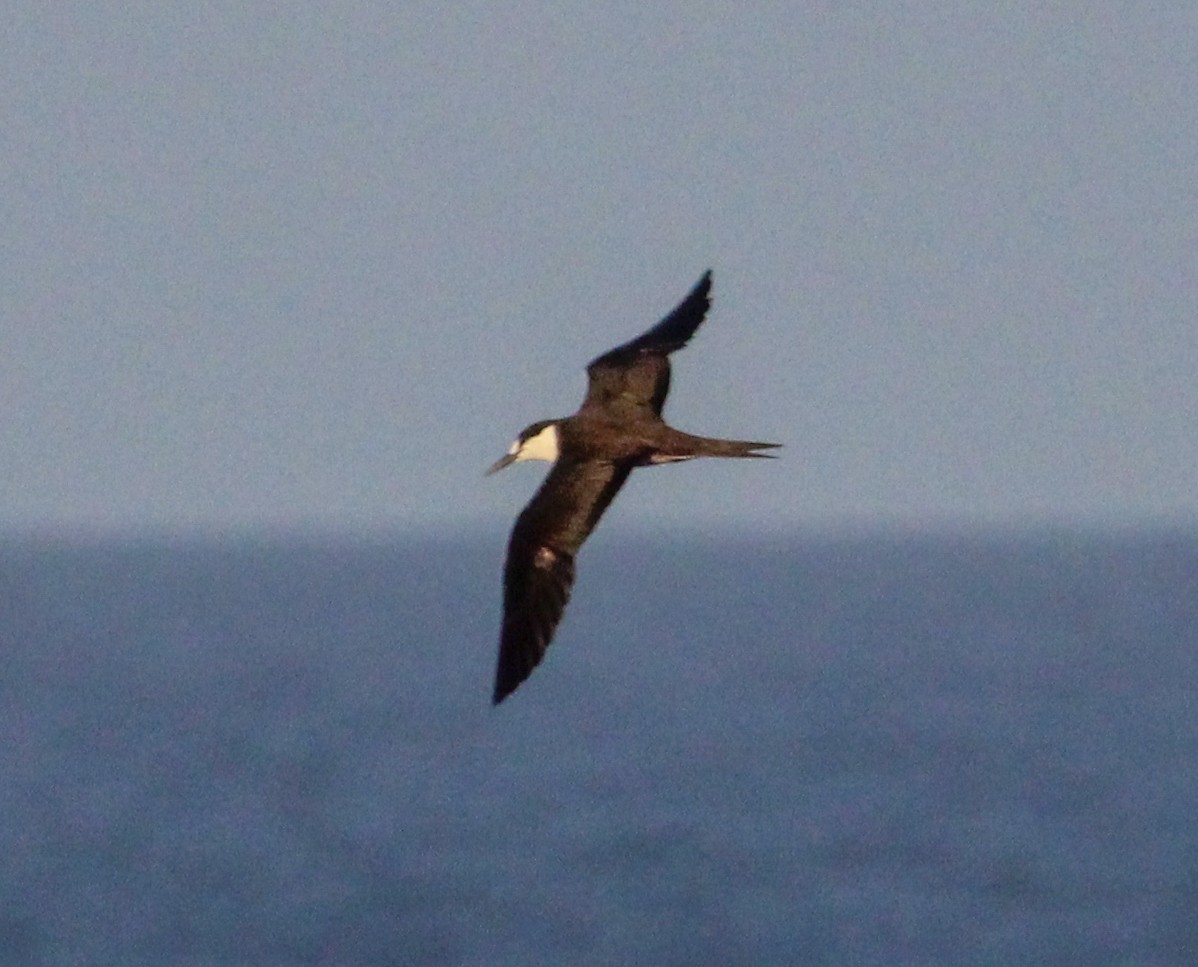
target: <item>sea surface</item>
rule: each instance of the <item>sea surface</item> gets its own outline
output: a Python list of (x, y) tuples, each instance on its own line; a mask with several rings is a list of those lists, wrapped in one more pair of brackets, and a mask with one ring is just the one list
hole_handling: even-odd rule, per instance
[(654, 538), (611, 528), (582, 550), (576, 595), (544, 666), (503, 706), (490, 707), (503, 536), (446, 539), (0, 542), (0, 965), (185, 965), (351, 965), (1198, 964), (1198, 535), (1160, 532), (759, 538), (736, 541)]

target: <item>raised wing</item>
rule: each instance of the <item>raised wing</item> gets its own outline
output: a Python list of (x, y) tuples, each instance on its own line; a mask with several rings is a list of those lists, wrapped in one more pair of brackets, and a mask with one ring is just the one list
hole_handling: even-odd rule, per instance
[(670, 375), (669, 354), (685, 346), (702, 322), (710, 305), (711, 274), (710, 269), (675, 309), (655, 326), (640, 336), (596, 358), (587, 367), (589, 385), (582, 409), (597, 408), (634, 411), (647, 408), (659, 417), (669, 389)]
[(575, 576), (574, 556), (631, 472), (632, 466), (596, 461), (580, 462), (561, 457), (516, 522), (510, 538), (504, 577), (504, 613), (493, 699), (497, 705), (529, 676), (544, 656), (569, 599)]

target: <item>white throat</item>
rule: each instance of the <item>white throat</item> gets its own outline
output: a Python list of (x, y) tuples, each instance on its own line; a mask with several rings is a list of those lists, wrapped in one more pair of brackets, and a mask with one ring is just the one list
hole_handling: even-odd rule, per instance
[(512, 444), (509, 453), (514, 456), (516, 462), (527, 460), (542, 460), (554, 463), (560, 455), (559, 436), (556, 424), (550, 424), (533, 436), (521, 442), (518, 440)]

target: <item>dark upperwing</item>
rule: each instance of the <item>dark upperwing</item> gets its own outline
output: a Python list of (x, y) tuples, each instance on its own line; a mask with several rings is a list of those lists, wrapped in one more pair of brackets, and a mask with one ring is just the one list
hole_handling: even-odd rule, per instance
[(617, 464), (607, 461), (576, 461), (562, 455), (517, 520), (510, 537), (504, 576), (504, 613), (493, 700), (497, 705), (523, 682), (544, 657), (570, 596), (575, 574), (574, 557), (632, 470), (633, 463)]
[(672, 312), (644, 334), (594, 359), (587, 367), (589, 387), (581, 409), (596, 408), (642, 412), (647, 408), (656, 418), (660, 416), (669, 389), (670, 377), (669, 354), (685, 346), (700, 325), (710, 305), (711, 271), (708, 270), (690, 292)]

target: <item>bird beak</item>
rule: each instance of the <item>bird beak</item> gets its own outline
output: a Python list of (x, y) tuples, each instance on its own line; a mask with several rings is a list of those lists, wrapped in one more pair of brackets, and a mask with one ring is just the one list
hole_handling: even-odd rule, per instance
[(505, 468), (515, 461), (516, 457), (514, 454), (506, 454), (496, 462), (486, 471), (485, 476), (493, 474)]

